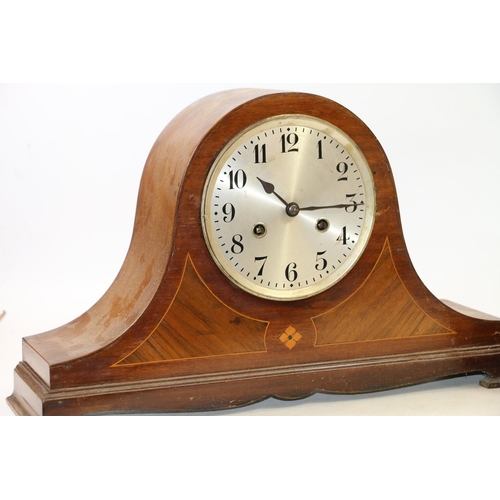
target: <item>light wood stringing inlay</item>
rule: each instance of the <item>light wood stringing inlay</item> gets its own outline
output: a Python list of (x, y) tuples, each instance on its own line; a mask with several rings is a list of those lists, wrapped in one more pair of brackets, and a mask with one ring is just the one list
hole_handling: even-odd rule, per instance
[(341, 304), (326, 313), (312, 319), (317, 330), (317, 340), (316, 345), (326, 345), (420, 336), (446, 334), (455, 333), (436, 322), (419, 307), (406, 289), (397, 272), (392, 257), (389, 242), (387, 241), (377, 263), (369, 277), (357, 291)]
[(161, 322), (147, 339), (134, 351), (118, 363), (117, 366), (204, 357), (261, 352), (266, 350), (264, 338), (268, 323), (246, 317), (231, 309), (217, 299), (202, 281), (195, 269), (189, 255), (187, 256), (183, 278), (173, 302)]

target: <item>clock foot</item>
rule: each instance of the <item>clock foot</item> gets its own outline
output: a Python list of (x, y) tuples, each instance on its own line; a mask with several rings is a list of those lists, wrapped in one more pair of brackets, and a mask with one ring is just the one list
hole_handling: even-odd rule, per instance
[(489, 389), (500, 388), (500, 376), (494, 376), (490, 374), (489, 374), (479, 382), (481, 386), (486, 388)]

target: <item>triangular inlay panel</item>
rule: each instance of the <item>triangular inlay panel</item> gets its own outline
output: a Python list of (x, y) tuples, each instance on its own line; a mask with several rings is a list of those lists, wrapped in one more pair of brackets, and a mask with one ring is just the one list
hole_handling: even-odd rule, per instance
[(246, 317), (231, 309), (214, 296), (198, 275), (191, 260), (188, 256), (182, 281), (173, 302), (160, 323), (146, 340), (138, 348), (117, 364), (117, 366), (150, 363), (154, 362), (257, 352), (266, 351), (264, 339), (268, 323)]
[(436, 322), (417, 305), (403, 284), (394, 266), (388, 240), (372, 273), (359, 289), (348, 299), (341, 304), (326, 313), (312, 319), (317, 330), (317, 340), (316, 345), (326, 345), (367, 341), (455, 333)]

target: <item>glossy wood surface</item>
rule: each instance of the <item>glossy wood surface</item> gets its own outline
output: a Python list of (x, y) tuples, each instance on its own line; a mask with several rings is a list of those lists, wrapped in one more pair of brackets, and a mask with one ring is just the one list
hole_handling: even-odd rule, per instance
[[(285, 399), (301, 398), (319, 392), (351, 393), (383, 390), (468, 373), (485, 373), (484, 386), (496, 387), (500, 373), (500, 320), (464, 314), (435, 298), (420, 281), (411, 264), (402, 233), (396, 192), (389, 163), (380, 144), (365, 124), (345, 108), (327, 99), (311, 95), (246, 89), (215, 94), (193, 104), (174, 119), (158, 138), (146, 163), (140, 188), (133, 238), (126, 260), (115, 282), (96, 305), (74, 321), (51, 332), (23, 339), (23, 360), (16, 369), (14, 393), (8, 401), (18, 414), (79, 414), (109, 412), (135, 412), (209, 410), (241, 406), (273, 396)], [(231, 138), (257, 121), (282, 114), (303, 114), (319, 117), (343, 129), (359, 146), (371, 168), (377, 191), (375, 226), (369, 244), (356, 266), (339, 284), (315, 297), (295, 302), (266, 301), (238, 289), (225, 278), (210, 257), (203, 238), (200, 220), (200, 203), (206, 175), (217, 155)]]

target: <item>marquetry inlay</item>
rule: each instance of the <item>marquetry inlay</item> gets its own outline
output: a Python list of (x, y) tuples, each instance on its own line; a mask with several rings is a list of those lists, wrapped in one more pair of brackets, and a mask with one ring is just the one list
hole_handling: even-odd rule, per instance
[(293, 326), (289, 326), (285, 331), (280, 337), (280, 341), (289, 349), (293, 349), (302, 338), (302, 336)]

